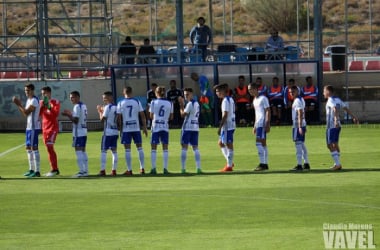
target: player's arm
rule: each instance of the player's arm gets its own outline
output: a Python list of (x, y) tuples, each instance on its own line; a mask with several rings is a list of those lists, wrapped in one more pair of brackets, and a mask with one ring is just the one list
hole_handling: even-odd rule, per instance
[(187, 114), (185, 111), (185, 102), (184, 98), (180, 96), (179, 98), (178, 96), (178, 99), (180, 107), (180, 113), (182, 118), (188, 115)]
[(20, 112), (22, 114), (26, 117), (27, 116), (34, 111), (36, 107), (32, 105), (30, 105), (26, 108), (23, 107), (21, 101), (17, 97), (13, 97), (12, 100), (15, 104)]
[(302, 121), (304, 116), (304, 112), (303, 109), (298, 109), (297, 111), (298, 115), (298, 119), (297, 124), (298, 122), (298, 129), (301, 136), (303, 134), (302, 125)]
[(69, 110), (64, 110), (62, 113), (62, 115), (68, 117), (68, 119), (72, 122), (76, 124), (78, 124), (79, 120), (79, 117), (77, 117), (73, 116), (72, 112)]
[(146, 117), (144, 111), (140, 111), (139, 114), (141, 121), (143, 130), (143, 134), (147, 137), (148, 134), (146, 122)]
[(222, 118), (219, 125), (218, 130), (218, 135), (220, 135), (221, 134), (221, 130), (224, 125), (226, 122), (228, 118), (228, 111), (224, 111), (222, 115)]
[(50, 112), (54, 118), (55, 119), (57, 119), (58, 115), (59, 117), (60, 109), (60, 102), (58, 101), (53, 104), (51, 102), (50, 107)]
[(353, 121), (355, 124), (359, 124), (359, 120), (357, 118), (349, 109), (350, 108), (344, 107), (343, 106), (344, 111), (349, 115), (351, 116)]
[(270, 107), (266, 107), (268, 108), (265, 108), (265, 118), (266, 116), (265, 120), (266, 122), (265, 121), (265, 126), (266, 132), (269, 132), (270, 130), (271, 114), (271, 112)]
[(101, 105), (97, 105), (97, 113), (98, 111), (100, 121), (104, 121), (106, 118), (104, 115), (104, 107)]

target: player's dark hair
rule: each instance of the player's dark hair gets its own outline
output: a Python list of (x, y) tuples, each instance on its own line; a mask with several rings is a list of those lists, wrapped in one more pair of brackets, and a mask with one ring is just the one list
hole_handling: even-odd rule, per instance
[(295, 90), (299, 91), (298, 87), (296, 85), (292, 85), (294, 86), (291, 86), (291, 90)]
[(245, 80), (245, 79), (244, 75), (241, 75), (237, 78), (240, 80), (241, 79)]
[(215, 90), (222, 90), (227, 92), (228, 88), (228, 84), (227, 83), (223, 83), (221, 84), (216, 85), (212, 88)]
[(44, 88), (43, 86), (41, 90), (42, 90), (46, 92), (51, 93), (51, 88), (48, 86), (44, 86)]
[(129, 94), (128, 95), (132, 94), (133, 90), (132, 91), (132, 87), (128, 86), (127, 85), (124, 89), (125, 94)]
[(331, 93), (334, 93), (334, 87), (331, 85), (326, 85), (328, 86), (323, 87)]
[(193, 89), (189, 87), (185, 88), (184, 87), (184, 91), (190, 92), (193, 93)]
[(275, 78), (274, 76), (272, 80), (279, 80), (279, 79), (276, 75)]
[(310, 76), (308, 76), (304, 79), (307, 81), (308, 81), (313, 78)]
[(73, 91), (69, 94), (76, 96), (76, 97), (80, 97), (80, 93), (77, 91)]
[(259, 85), (254, 83), (249, 83), (248, 87), (251, 89), (255, 89), (258, 90), (259, 89)]
[(295, 83), (295, 80), (292, 78), (287, 81), (290, 83)]
[(256, 81), (258, 80), (262, 80), (262, 78), (260, 77), (258, 77), (257, 76)]
[(111, 91), (107, 91), (103, 93), (103, 95), (108, 96), (113, 96), (112, 92)]
[(33, 84), (29, 83), (30, 84), (27, 84), (24, 86), (30, 90), (34, 91), (35, 90), (35, 86)]
[(151, 87), (157, 87), (159, 85), (157, 83), (153, 83), (152, 82)]

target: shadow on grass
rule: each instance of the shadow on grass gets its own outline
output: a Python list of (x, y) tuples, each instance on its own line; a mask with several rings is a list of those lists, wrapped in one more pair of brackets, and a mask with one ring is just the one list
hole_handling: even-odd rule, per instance
[(257, 171), (242, 170), (238, 170), (231, 172), (203, 172), (202, 174), (190, 173), (183, 174), (179, 173), (161, 174), (151, 175), (153, 174), (145, 174), (143, 175), (139, 174), (135, 174), (130, 176), (122, 175), (122, 174), (115, 176), (104, 176), (90, 175), (87, 177), (76, 177), (61, 175), (54, 177), (36, 177), (32, 178), (14, 177), (10, 178), (4, 177), (0, 177), (0, 181), (3, 180), (67, 180), (77, 180), (81, 179), (90, 180), (109, 179), (130, 178), (162, 178), (185, 177), (191, 177), (195, 176), (199, 177), (206, 176), (210, 176), (225, 175), (223, 176), (232, 175), (259, 175), (263, 174), (267, 175), (274, 174), (323, 174), (332, 173), (337, 174), (351, 172), (380, 172), (380, 168), (363, 168), (353, 169), (346, 168), (337, 171), (333, 171), (329, 169), (313, 169), (309, 171), (301, 171), (279, 170)]

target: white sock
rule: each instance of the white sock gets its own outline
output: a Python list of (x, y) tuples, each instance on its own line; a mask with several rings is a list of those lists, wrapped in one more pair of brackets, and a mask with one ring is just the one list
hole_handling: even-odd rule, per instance
[(82, 161), (84, 172), (87, 173), (88, 173), (88, 157), (87, 152), (83, 152), (82, 150), (83, 163)]
[(296, 152), (297, 165), (302, 165), (302, 157), (303, 153), (302, 144), (301, 142), (295, 142)]
[(332, 154), (331, 155), (334, 161), (335, 165), (341, 165), (340, 160), (340, 153), (338, 151), (334, 151), (330, 153)]
[(187, 155), (187, 151), (186, 149), (182, 149), (181, 152), (181, 169), (184, 170), (186, 169), (186, 163)]
[(117, 169), (118, 161), (118, 155), (117, 151), (113, 152), (112, 153), (112, 170), (116, 170)]
[(151, 167), (152, 169), (156, 169), (156, 162), (157, 154), (156, 150), (151, 150)]
[(232, 149), (228, 149), (228, 156), (227, 165), (228, 167), (232, 167), (233, 165), (233, 161), (234, 151)]
[(101, 151), (101, 170), (104, 171), (105, 169), (106, 162), (107, 152), (105, 151)]
[(35, 166), (34, 155), (32, 150), (27, 150), (27, 154), (29, 166), (29, 170), (33, 170), (34, 172)]
[(198, 149), (193, 150), (194, 152), (195, 160), (196, 164), (196, 168), (199, 169), (201, 168), (200, 161), (200, 153)]
[(144, 152), (142, 147), (141, 147), (136, 150), (138, 150), (139, 158), (140, 165), (140, 169), (144, 169), (145, 165), (144, 156)]
[(168, 150), (163, 150), (163, 165), (164, 169), (167, 169), (168, 165), (168, 157), (169, 155)]
[(264, 164), (268, 164), (268, 149), (266, 145), (264, 148), (263, 146), (264, 152)]
[(264, 147), (263, 147), (261, 142), (256, 142), (256, 145), (258, 152), (259, 159), (260, 163), (265, 164), (265, 152)]
[(308, 151), (303, 141), (302, 146), (303, 155), (304, 163), (309, 163), (308, 155)]
[(35, 170), (36, 172), (40, 172), (40, 157), (39, 150), (35, 150), (33, 151), (35, 166)]
[(228, 151), (227, 147), (221, 147), (221, 149), (222, 153), (226, 160), (227, 162), (228, 160)]
[(129, 149), (125, 149), (125, 157), (128, 171), (131, 171), (132, 169), (131, 165), (132, 163), (131, 154), (131, 150)]
[(84, 171), (83, 166), (82, 162), (83, 164), (83, 158), (82, 151), (75, 151), (77, 158), (77, 163), (79, 170), (79, 172), (83, 173)]

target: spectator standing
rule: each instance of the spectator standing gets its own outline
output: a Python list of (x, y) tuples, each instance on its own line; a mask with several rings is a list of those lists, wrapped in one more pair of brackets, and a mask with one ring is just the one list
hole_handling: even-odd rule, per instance
[(207, 57), (207, 47), (212, 41), (212, 32), (209, 26), (205, 25), (205, 18), (200, 16), (197, 20), (197, 25), (196, 25), (191, 29), (190, 34), (190, 39), (191, 43), (198, 54), (199, 49), (200, 50), (202, 55), (202, 59), (204, 63), (205, 62)]
[(334, 95), (334, 90), (333, 86), (329, 85), (324, 87), (323, 94), (327, 100), (326, 105), (326, 138), (327, 146), (330, 151), (332, 157), (334, 161), (334, 165), (330, 169), (334, 171), (342, 169), (342, 165), (340, 161), (340, 156), (339, 137), (341, 129), (340, 115), (341, 109), (348, 113), (352, 118), (354, 123), (358, 124), (359, 120), (355, 117), (344, 102), (338, 97)]
[(60, 174), (58, 166), (57, 155), (54, 148), (54, 144), (56, 140), (59, 130), (58, 117), (60, 113), (60, 102), (56, 99), (51, 98), (51, 88), (48, 86), (46, 86), (41, 89), (41, 93), (43, 98), (40, 102), (40, 115), (42, 119), (42, 128), (43, 140), (46, 147), (48, 153), (48, 157), (50, 164), (50, 171), (44, 176), (51, 177)]
[(140, 101), (133, 97), (132, 87), (126, 87), (122, 90), (125, 98), (119, 102), (117, 107), (118, 121), (122, 128), (122, 135), (121, 142), (124, 146), (125, 150), (125, 157), (127, 169), (124, 175), (133, 175), (132, 168), (131, 146), (132, 138), (137, 148), (139, 157), (140, 169), (139, 167), (140, 174), (145, 174), (145, 170), (144, 153), (142, 145), (142, 138), (140, 128), (140, 120), (141, 120), (143, 132), (146, 137), (148, 135), (147, 131), (145, 115)]
[(182, 90), (178, 89), (176, 86), (176, 81), (174, 80), (170, 80), (169, 86), (170, 84), (170, 88), (166, 93), (166, 98), (170, 101), (171, 101), (173, 108), (173, 120), (171, 121), (171, 125), (173, 125), (175, 127), (179, 127), (182, 122), (180, 110), (179, 97), (183, 97), (183, 93)]
[(217, 134), (219, 135), (219, 139), (218, 143), (222, 152), (222, 153), (226, 160), (226, 165), (221, 170), (221, 172), (226, 172), (233, 171), (234, 164), (233, 161), (234, 156), (233, 137), (236, 126), (235, 119), (235, 104), (233, 98), (230, 96), (228, 96), (228, 92), (229, 88), (227, 83), (214, 86), (215, 91), (218, 98), (222, 100), (221, 106), (222, 116), (218, 129)]
[(319, 115), (318, 100), (318, 87), (314, 85), (313, 80), (311, 76), (307, 76), (306, 79), (306, 84), (302, 87), (301, 94), (301, 95), (305, 101), (305, 106), (306, 104), (305, 111), (305, 116), (307, 123), (313, 122), (317, 122), (319, 119), (318, 120)]
[[(291, 86), (291, 94), (294, 100), (292, 106), (292, 119), (293, 123), (292, 128), (292, 134), (293, 140), (295, 144), (296, 152), (297, 165), (291, 170), (294, 171), (310, 170), (310, 166), (308, 157), (308, 153), (307, 149), (305, 145), (306, 123), (305, 116), (305, 102), (300, 95), (298, 86)], [(302, 158), (305, 164), (302, 166)]]
[(248, 87), (249, 92), (254, 98), (253, 102), (253, 106), (255, 110), (255, 121), (252, 133), (256, 136), (256, 145), (258, 152), (260, 163), (253, 171), (261, 171), (268, 170), (268, 150), (266, 142), (266, 134), (270, 132), (270, 121), (271, 115), (269, 101), (267, 97), (259, 94), (259, 85), (250, 83)]
[(246, 84), (245, 83), (245, 77), (241, 74), (238, 78), (239, 83), (237, 87), (234, 90), (234, 98), (236, 105), (236, 119), (238, 123), (239, 124), (244, 125), (250, 122), (249, 121), (248, 109), (250, 105), (250, 96), (248, 92), (248, 88)]
[(126, 36), (125, 40), (121, 45), (118, 51), (119, 61), (122, 64), (134, 64), (135, 62), (136, 51), (136, 47), (135, 44), (132, 43), (132, 40), (130, 36)]
[(273, 77), (272, 82), (272, 84), (270, 88), (268, 88), (268, 94), (269, 102), (271, 107), (271, 111), (272, 117), (276, 124), (279, 125), (281, 121), (282, 117), (282, 114), (284, 106), (284, 100), (283, 96), (284, 90), (283, 86), (279, 83), (279, 78), (277, 77)]
[(40, 155), (38, 147), (38, 137), (41, 131), (41, 126), (39, 118), (40, 116), (40, 106), (38, 97), (34, 95), (35, 86), (32, 84), (26, 84), (24, 87), (25, 94), (27, 98), (26, 104), (23, 108), (21, 100), (14, 96), (12, 100), (16, 105), (21, 114), (25, 116), (27, 120), (25, 136), (25, 143), (28, 160), (29, 166), (29, 171), (24, 174), (24, 176), (29, 177), (40, 177)]
[(84, 177), (88, 176), (88, 156), (86, 152), (87, 132), (87, 108), (85, 104), (80, 101), (80, 93), (77, 91), (72, 91), (70, 94), (70, 99), (73, 105), (74, 104), (72, 113), (70, 110), (64, 110), (61, 115), (67, 116), (72, 123), (73, 144), (72, 145), (75, 149), (79, 171), (74, 177)]
[[(196, 170), (197, 174), (201, 174), (200, 153), (198, 148), (199, 126), (200, 105), (197, 101), (193, 99), (193, 92), (192, 88), (184, 88), (184, 98), (179, 96), (179, 100), (181, 116), (185, 119), (182, 126), (181, 141), (182, 148), (181, 153), (181, 173), (184, 174), (186, 173), (186, 165), (188, 145), (190, 144), (192, 146), (194, 154), (196, 165)], [(186, 100), (186, 105), (184, 104)]]
[(113, 101), (113, 95), (111, 91), (107, 91), (103, 93), (102, 98), (105, 105), (98, 105), (97, 110), (99, 115), (99, 119), (103, 122), (103, 128), (104, 126), (103, 133), (101, 143), (101, 164), (100, 171), (98, 176), (105, 176), (106, 172), (105, 167), (106, 169), (107, 150), (110, 150), (112, 153), (112, 163), (111, 176), (116, 176), (117, 174), (118, 155), (117, 150), (117, 144), (119, 131), (117, 121), (117, 115), (116, 110), (117, 108)]
[(165, 98), (165, 87), (161, 86), (158, 86), (155, 91), (157, 98), (151, 102), (149, 113), (152, 121), (151, 131), (152, 129), (151, 146), (151, 170), (150, 174), (157, 174), (156, 168), (157, 148), (158, 144), (162, 143), (163, 155), (163, 174), (169, 174), (168, 167), (168, 160), (169, 154), (168, 150), (169, 138), (169, 120), (173, 120), (173, 107), (170, 101)]
[(156, 52), (153, 46), (151, 45), (150, 44), (150, 40), (149, 38), (145, 38), (143, 44), (139, 49), (138, 54), (140, 56), (142, 56), (139, 61), (144, 64), (152, 63), (152, 59), (157, 58), (155, 55), (156, 55)]

